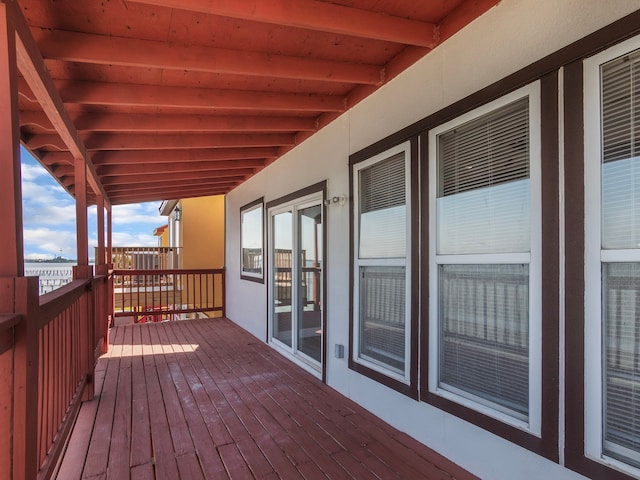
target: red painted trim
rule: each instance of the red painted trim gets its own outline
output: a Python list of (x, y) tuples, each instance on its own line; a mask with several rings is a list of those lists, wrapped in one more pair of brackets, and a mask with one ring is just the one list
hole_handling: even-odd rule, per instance
[(22, 276), (24, 272), (21, 173), (20, 155), (19, 106), (17, 88), (17, 68), (15, 27), (6, 3), (1, 3), (0, 8), (0, 83), (0, 136), (0, 203), (3, 210), (2, 226), (0, 230), (0, 275), (7, 276)]

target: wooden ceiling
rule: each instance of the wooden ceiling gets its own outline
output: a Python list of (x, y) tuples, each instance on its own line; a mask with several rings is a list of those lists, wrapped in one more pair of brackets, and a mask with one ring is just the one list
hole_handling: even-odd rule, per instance
[(22, 144), (74, 195), (74, 160), (80, 151), (87, 151), (95, 181), (89, 191), (90, 202), (95, 201), (95, 192), (102, 190), (111, 204), (133, 203), (227, 193), (362, 100), (499, 1), (491, 0), (171, 0), (17, 0), (45, 67), (43, 84), (52, 84), (79, 148), (70, 148), (69, 132), (63, 132), (65, 123), (53, 120), (50, 107), (27, 74), (18, 80)]

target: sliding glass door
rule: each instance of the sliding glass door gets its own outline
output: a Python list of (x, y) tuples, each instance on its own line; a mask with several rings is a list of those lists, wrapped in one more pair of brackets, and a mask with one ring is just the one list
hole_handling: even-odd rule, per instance
[(322, 371), (323, 353), (323, 214), (322, 195), (317, 194), (269, 209), (269, 266), (270, 310), (269, 314), (271, 343), (291, 354), (318, 372)]

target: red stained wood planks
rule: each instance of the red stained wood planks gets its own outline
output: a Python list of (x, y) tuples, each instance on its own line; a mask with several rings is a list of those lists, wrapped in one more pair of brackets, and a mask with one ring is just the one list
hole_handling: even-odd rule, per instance
[[(104, 384), (94, 400), (84, 405), (61, 470), (78, 478), (79, 462), (85, 461), (83, 478), (128, 479), (176, 478), (203, 479), (245, 478), (274, 479), (398, 479), (471, 480), (473, 476), (413, 439), (391, 427), (291, 363), (228, 320), (222, 318), (123, 326), (112, 329), (110, 354), (101, 358), (97, 372), (104, 372)], [(87, 438), (87, 416), (96, 419), (88, 452), (77, 438)]]

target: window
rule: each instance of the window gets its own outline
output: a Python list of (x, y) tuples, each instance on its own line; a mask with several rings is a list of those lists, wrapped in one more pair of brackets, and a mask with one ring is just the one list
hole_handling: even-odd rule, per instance
[(240, 208), (241, 232), (241, 278), (252, 281), (263, 282), (264, 277), (263, 266), (263, 199), (261, 198), (251, 203)]
[(536, 435), (541, 435), (541, 279), (540, 108), (539, 83), (535, 83), (429, 131), (430, 256), (429, 388), (430, 392)]
[(640, 472), (640, 111), (640, 40), (636, 38), (619, 45), (585, 61), (585, 166), (587, 195), (585, 216), (586, 254), (585, 281), (586, 285), (585, 372), (585, 447), (587, 456), (639, 476)]
[(410, 291), (410, 265), (407, 261), (407, 256), (410, 251), (410, 141), (354, 165), (353, 188), (355, 202), (354, 209), (354, 310), (352, 357), (353, 362), (409, 385), (411, 324)]

